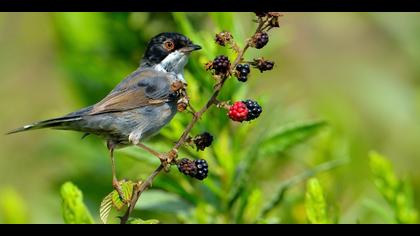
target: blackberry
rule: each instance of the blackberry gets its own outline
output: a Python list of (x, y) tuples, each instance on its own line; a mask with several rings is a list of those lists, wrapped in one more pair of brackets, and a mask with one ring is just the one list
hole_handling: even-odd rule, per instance
[(269, 71), (267, 70), (272, 70), (274, 66), (274, 62), (272, 61), (266, 60), (263, 58), (257, 58), (259, 59), (254, 59), (254, 62), (252, 64), (254, 67), (260, 70), (260, 72)]
[(260, 49), (264, 47), (268, 42), (269, 41), (269, 37), (267, 33), (265, 32), (259, 32), (254, 35), (254, 36), (251, 43), (252, 43), (252, 46), (258, 49)]
[(201, 159), (197, 160), (194, 160), (194, 161), (197, 171), (196, 175), (194, 177), (199, 180), (201, 180), (205, 179), (208, 175), (208, 165), (206, 161), (207, 160)]
[(179, 160), (177, 164), (178, 170), (182, 173), (189, 176), (193, 177), (197, 175), (197, 167), (194, 161), (186, 158), (182, 158), (184, 159)]
[(205, 132), (197, 136), (193, 139), (194, 144), (195, 143), (197, 150), (202, 150), (202, 151), (207, 147), (208, 147), (212, 144), (213, 140), (213, 136), (209, 133), (207, 132)]
[(247, 120), (248, 114), (248, 110), (246, 106), (246, 104), (241, 101), (237, 101), (231, 106), (229, 110), (228, 115), (231, 120), (241, 122)]
[(250, 121), (255, 119), (259, 117), (262, 112), (262, 108), (256, 101), (250, 100), (249, 99), (244, 101), (243, 101), (248, 111), (247, 118), (246, 116), (246, 121)]
[(182, 158), (184, 159), (179, 160), (177, 164), (178, 170), (182, 173), (186, 175), (190, 176), (199, 180), (201, 180), (205, 179), (208, 175), (208, 166), (207, 162), (203, 159), (195, 160), (191, 160), (186, 158)]
[(213, 60), (211, 68), (214, 69), (214, 70), (217, 75), (220, 74), (227, 74), (230, 69), (230, 65), (231, 65), (229, 60), (228, 57), (224, 56), (225, 55), (222, 55), (218, 56)]

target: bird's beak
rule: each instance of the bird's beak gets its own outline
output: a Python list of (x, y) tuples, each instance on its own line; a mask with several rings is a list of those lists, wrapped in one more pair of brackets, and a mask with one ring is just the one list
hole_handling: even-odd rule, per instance
[(185, 53), (189, 53), (196, 50), (200, 50), (201, 48), (201, 46), (195, 44), (191, 44), (189, 45), (184, 47), (180, 49), (180, 51)]

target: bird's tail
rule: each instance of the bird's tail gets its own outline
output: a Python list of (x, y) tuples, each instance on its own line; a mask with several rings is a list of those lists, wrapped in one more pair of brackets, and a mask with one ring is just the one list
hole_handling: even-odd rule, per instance
[(31, 130), (46, 128), (66, 129), (67, 125), (70, 121), (71, 122), (83, 119), (80, 117), (82, 116), (74, 116), (70, 117), (66, 116), (64, 117), (56, 118), (42, 121), (27, 125), (21, 127), (10, 131), (5, 134), (12, 134), (26, 131)]

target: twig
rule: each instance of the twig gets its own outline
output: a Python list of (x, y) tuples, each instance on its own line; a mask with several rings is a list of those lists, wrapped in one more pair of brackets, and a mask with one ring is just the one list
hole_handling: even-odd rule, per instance
[(144, 191), (151, 186), (154, 179), (164, 168), (165, 167), (161, 164), (147, 179), (146, 181), (139, 185), (140, 184), (135, 184), (133, 188), (133, 195), (130, 202), (129, 206), (125, 214), (121, 218), (121, 224), (126, 224), (128, 220), (130, 215), (143, 191)]
[[(224, 84), (228, 78), (227, 76), (221, 78), (214, 88), (213, 93), (209, 100), (207, 102), (199, 111), (195, 113), (192, 119), (186, 128), (181, 136), (172, 149), (172, 152), (176, 152), (187, 140), (191, 131), (194, 126), (201, 118), (206, 111), (213, 105), (217, 105), (219, 102), (217, 98)], [(142, 183), (140, 186), (136, 185), (133, 188), (133, 195), (128, 208), (123, 217), (121, 217), (121, 224), (126, 224), (128, 219), (134, 208), (139, 198), (143, 191), (150, 187), (154, 178), (166, 167), (162, 164), (147, 178), (146, 182)], [(242, 50), (239, 49), (239, 52), (231, 67), (231, 68), (235, 68), (243, 59), (244, 54), (250, 46), (250, 39), (247, 39), (245, 43), (246, 43)], [(267, 19), (265, 20), (259, 18), (259, 24), (254, 34), (261, 31)]]

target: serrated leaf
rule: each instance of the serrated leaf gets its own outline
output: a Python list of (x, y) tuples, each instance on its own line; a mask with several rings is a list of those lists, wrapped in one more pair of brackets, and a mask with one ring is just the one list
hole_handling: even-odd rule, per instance
[[(120, 183), (124, 199), (129, 201), (131, 199), (132, 195), (133, 188), (134, 184), (132, 181), (121, 181)], [(122, 209), (123, 207), (127, 205), (127, 204), (123, 202), (118, 193), (115, 189), (111, 194), (112, 194), (112, 201), (113, 205), (118, 211)]]
[(313, 178), (307, 181), (307, 190), (305, 196), (305, 208), (308, 221), (312, 224), (326, 224), (331, 223), (328, 217), (328, 213), (327, 204), (325, 199), (323, 190), (319, 182), (316, 178)]
[(128, 222), (128, 224), (159, 224), (159, 221), (155, 219), (143, 220), (139, 218), (133, 218), (135, 219), (130, 219)]
[(61, 189), (62, 205), (62, 211), (64, 222), (68, 224), (93, 224), (93, 219), (89, 211), (83, 202), (83, 195), (81, 191), (74, 184), (70, 182), (66, 182), (66, 183), (62, 185)]
[(113, 205), (113, 203), (112, 199), (113, 193), (110, 193), (102, 200), (99, 211), (100, 215), (100, 218), (103, 224), (106, 224), (107, 222), (108, 217), (110, 212)]
[(328, 124), (324, 121), (318, 121), (311, 121), (295, 123), (290, 124), (282, 127), (278, 130), (271, 134), (261, 143), (260, 150), (262, 155), (272, 155), (284, 151), (288, 148), (305, 141), (319, 132), (323, 127)]

